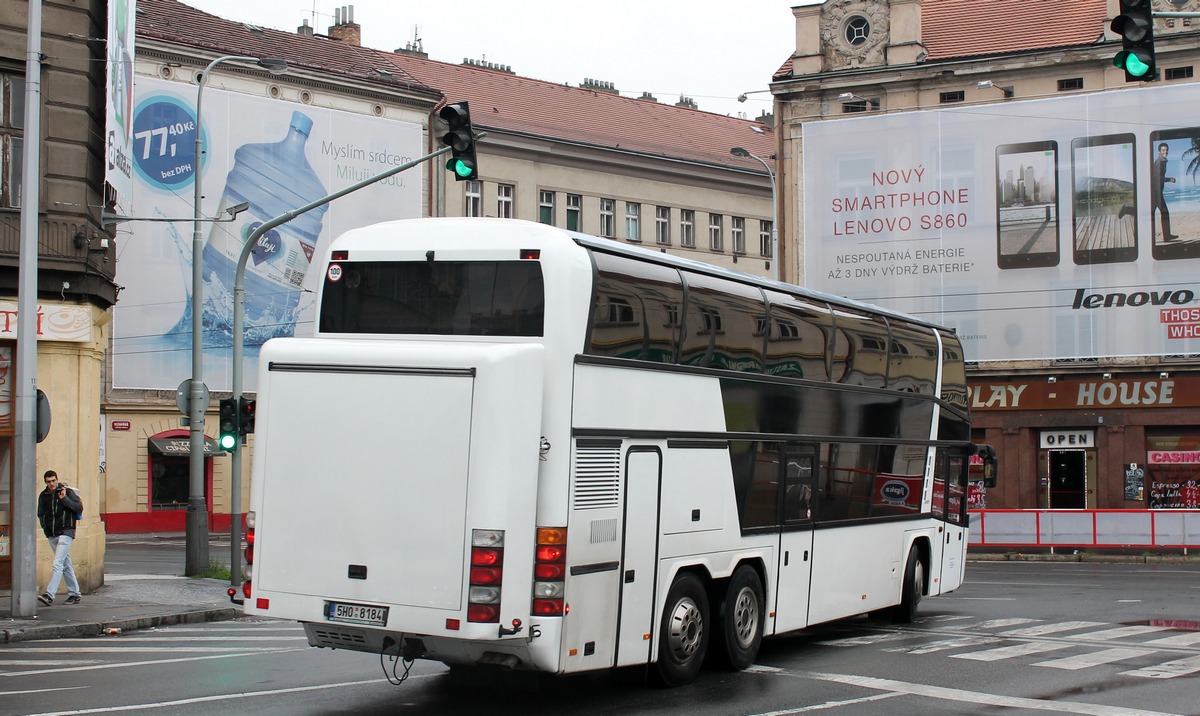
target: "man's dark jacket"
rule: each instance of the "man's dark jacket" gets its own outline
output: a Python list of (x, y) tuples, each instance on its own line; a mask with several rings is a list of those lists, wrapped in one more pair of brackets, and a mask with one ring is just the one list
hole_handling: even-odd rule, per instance
[(39, 497), (37, 514), (44, 533), (49, 538), (64, 535), (75, 538), (76, 515), (84, 509), (79, 497), (71, 488), (67, 487), (65, 497), (60, 500), (47, 488), (40, 493)]

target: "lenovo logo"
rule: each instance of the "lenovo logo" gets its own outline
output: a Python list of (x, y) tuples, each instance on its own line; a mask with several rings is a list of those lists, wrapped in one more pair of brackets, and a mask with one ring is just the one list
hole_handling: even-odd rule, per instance
[(1194, 301), (1196, 295), (1190, 290), (1172, 290), (1148, 292), (1144, 291), (1131, 293), (1115, 292), (1104, 294), (1094, 293), (1089, 295), (1085, 289), (1076, 289), (1072, 309), (1090, 309), (1150, 305), (1154, 306), (1175, 305), (1185, 305)]

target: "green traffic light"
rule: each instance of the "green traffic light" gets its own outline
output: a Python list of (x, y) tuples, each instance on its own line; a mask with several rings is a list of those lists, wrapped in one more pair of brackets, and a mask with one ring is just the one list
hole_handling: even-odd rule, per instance
[(1136, 53), (1125, 51), (1118, 54), (1115, 59), (1114, 64), (1118, 67), (1124, 70), (1130, 75), (1134, 77), (1143, 77), (1150, 71), (1150, 65), (1143, 61)]
[(236, 447), (237, 437), (232, 434), (221, 434), (219, 438), (219, 447), (223, 450), (231, 450)]
[(470, 178), (474, 176), (475, 172), (474, 166), (465, 160), (458, 158), (453, 158), (447, 162), (447, 168), (454, 172), (458, 177), (465, 178)]

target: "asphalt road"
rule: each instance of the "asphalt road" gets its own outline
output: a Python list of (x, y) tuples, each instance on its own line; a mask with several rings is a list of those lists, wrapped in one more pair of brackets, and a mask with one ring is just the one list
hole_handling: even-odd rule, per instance
[(807, 713), (860, 714), (1064, 713), (1127, 716), (1154, 714), (1200, 714), (1200, 565), (970, 563), (968, 583), (953, 595), (923, 601), (918, 623), (902, 627), (861, 617), (768, 641), (749, 672), (705, 671), (692, 686), (669, 690), (645, 686), (638, 671), (558, 678), (511, 674), (458, 677), (440, 664), (417, 662), (403, 685), (389, 685), (378, 656), (309, 648), (298, 625), (262, 619), (172, 627), (105, 638), (49, 642), (21, 642), (0, 648), (0, 714), (116, 712), (191, 714), (395, 714), (740, 714), (760, 716)]

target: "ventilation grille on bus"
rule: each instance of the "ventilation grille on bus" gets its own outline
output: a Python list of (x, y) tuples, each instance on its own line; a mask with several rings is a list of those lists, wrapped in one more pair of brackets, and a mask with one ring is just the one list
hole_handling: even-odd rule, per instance
[(577, 447), (574, 474), (573, 509), (594, 509), (618, 506), (619, 502), (620, 464), (620, 447)]
[(360, 630), (355, 629), (310, 625), (313, 645), (330, 648), (350, 648), (366, 646), (367, 642), (364, 633)]

